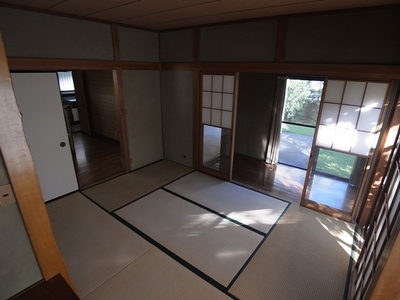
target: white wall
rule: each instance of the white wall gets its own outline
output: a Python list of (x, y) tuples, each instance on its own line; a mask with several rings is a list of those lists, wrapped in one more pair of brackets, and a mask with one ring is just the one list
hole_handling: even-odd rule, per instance
[(160, 84), (159, 75), (159, 71), (152, 70), (148, 71), (138, 70), (125, 70), (122, 72), (123, 80), (123, 92), (127, 113), (127, 122), (128, 136), (132, 169), (136, 169), (164, 158), (163, 157), (162, 124), (161, 117)]
[(161, 75), (162, 83), (162, 98), (163, 120), (164, 150), (165, 154), (165, 158), (182, 164), (187, 166), (192, 167), (193, 157), (193, 71), (162, 71)]

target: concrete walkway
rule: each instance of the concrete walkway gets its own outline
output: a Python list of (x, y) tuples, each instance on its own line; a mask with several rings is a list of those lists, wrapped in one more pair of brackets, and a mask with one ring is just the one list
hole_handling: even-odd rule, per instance
[(300, 168), (307, 169), (308, 161), (310, 156), (313, 137), (297, 134), (286, 132), (282, 132), (281, 135), (280, 147), (279, 156), (279, 162), (282, 163)]

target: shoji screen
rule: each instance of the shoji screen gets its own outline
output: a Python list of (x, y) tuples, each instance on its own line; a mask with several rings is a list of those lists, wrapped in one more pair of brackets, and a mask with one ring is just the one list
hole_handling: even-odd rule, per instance
[(232, 126), (232, 118), (234, 94), (234, 81), (235, 77), (232, 75), (203, 75), (202, 107), (202, 123), (205, 124), (230, 129)]
[(316, 145), (321, 147), (363, 156), (368, 156), (371, 148), (375, 146), (376, 140), (376, 135), (379, 130), (378, 123), (386, 93), (388, 87), (388, 83), (363, 82), (349, 81), (341, 81), (329, 80), (324, 100), (317, 138)]

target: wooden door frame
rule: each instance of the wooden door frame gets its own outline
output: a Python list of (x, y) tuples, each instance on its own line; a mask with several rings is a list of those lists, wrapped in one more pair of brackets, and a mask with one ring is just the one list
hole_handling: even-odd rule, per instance
[(397, 134), (400, 129), (400, 80), (392, 80), (389, 86), (387, 98), (387, 106), (383, 123), (384, 132), (382, 134), (377, 146), (376, 152), (371, 162), (371, 168), (373, 171), (365, 179), (364, 177), (365, 183), (364, 189), (360, 191), (360, 197), (363, 201), (358, 206), (355, 211), (354, 218), (361, 229), (366, 226), (369, 222), (377, 201), (378, 195), (384, 176), (387, 172), (389, 165), (392, 151), (396, 146)]
[(6, 56), (2, 39), (0, 34), (0, 85), (2, 105), (0, 105), (0, 146), (4, 161), (15, 196), (39, 265), (44, 279), (48, 280), (60, 273), (72, 288), (73, 283), (68, 271), (67, 267), (61, 255), (54, 237), (36, 172), (33, 161), (24, 133), (22, 122), (22, 117), (17, 105), (14, 94)]
[[(373, 158), (380, 154), (382, 149), (382, 144), (386, 138), (387, 133), (389, 129), (383, 126), (383, 130), (379, 134), (380, 138), (376, 146), (375, 153), (367, 157), (366, 171), (364, 171), (361, 182), (356, 194), (356, 198), (353, 205), (352, 211), (349, 213), (345, 213), (342, 211), (306, 198), (312, 165), (314, 157), (316, 139), (318, 132), (318, 125), (315, 131), (312, 147), (312, 150), (306, 174), (300, 205), (349, 222), (359, 221), (360, 217), (364, 210), (366, 205), (366, 201), (361, 201), (361, 199), (366, 198), (368, 203), (368, 198), (365, 192), (369, 194), (375, 195), (375, 193), (371, 182), (370, 186), (367, 179), (368, 175), (371, 176), (376, 172), (378, 165), (373, 163)], [(382, 81), (363, 79), (356, 79), (352, 78), (342, 79), (346, 77), (340, 78), (334, 78), (326, 77), (325, 82), (332, 80), (355, 81), (376, 82), (389, 83), (385, 98), (383, 102), (380, 120), (381, 124), (384, 124), (386, 119), (390, 116), (390, 112), (387, 111), (388, 105), (390, 108), (390, 98), (393, 91), (393, 81)], [(318, 115), (317, 124), (319, 124), (322, 112), (321, 107)], [(326, 91), (326, 88), (324, 84), (322, 99), (324, 99)], [(375, 180), (375, 184), (380, 185), (382, 178)]]

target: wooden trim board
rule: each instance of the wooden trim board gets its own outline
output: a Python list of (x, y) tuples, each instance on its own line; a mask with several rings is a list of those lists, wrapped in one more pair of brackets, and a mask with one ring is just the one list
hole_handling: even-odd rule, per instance
[(0, 34), (0, 101), (3, 105), (0, 105), (0, 148), (13, 190), (30, 239), (43, 275), (44, 279), (48, 280), (59, 273), (64, 277), (71, 287), (73, 286), (67, 267), (60, 253), (54, 237), (36, 172), (33, 161), (25, 136), (22, 124), (22, 117), (16, 102), (3, 43)]

